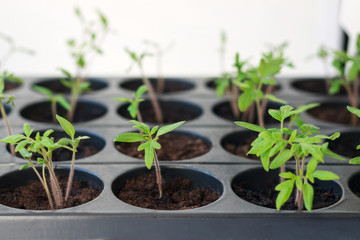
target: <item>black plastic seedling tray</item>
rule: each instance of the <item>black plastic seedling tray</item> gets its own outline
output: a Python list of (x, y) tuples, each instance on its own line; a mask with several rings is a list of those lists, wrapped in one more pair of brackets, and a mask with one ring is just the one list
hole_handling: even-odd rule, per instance
[[(100, 195), (92, 201), (76, 207), (51, 211), (40, 211), (16, 209), (0, 205), (0, 223), (1, 239), (275, 239), (357, 239), (360, 234), (360, 199), (348, 187), (359, 181), (360, 166), (348, 166), (349, 157), (342, 161), (326, 158), (324, 165), (320, 165), (319, 169), (333, 171), (342, 178), (338, 181), (331, 182), (342, 195), (340, 201), (329, 207), (309, 212), (283, 211), (257, 206), (238, 197), (232, 189), (231, 183), (240, 174), (256, 169), (264, 174), (254, 177), (266, 184), (268, 173), (262, 170), (259, 161), (233, 155), (222, 148), (221, 142), (224, 137), (235, 132), (246, 132), (232, 122), (214, 115), (212, 109), (214, 105), (227, 99), (216, 99), (214, 91), (206, 87), (207, 78), (184, 78), (194, 84), (196, 88), (182, 93), (166, 94), (160, 98), (167, 100), (176, 99), (198, 105), (201, 110), (200, 116), (180, 127), (178, 131), (190, 133), (204, 137), (211, 145), (210, 151), (193, 159), (161, 162), (164, 176), (170, 177), (177, 174), (184, 174), (194, 180), (200, 186), (207, 186), (220, 193), (220, 199), (210, 204), (196, 209), (172, 211), (144, 209), (127, 204), (118, 199), (114, 193), (124, 181), (124, 176), (133, 176), (135, 170), (146, 171), (143, 160), (126, 156), (115, 149), (113, 141), (117, 134), (134, 130), (125, 119), (117, 114), (117, 109), (121, 104), (110, 98), (130, 96), (132, 92), (118, 87), (125, 78), (105, 78), (109, 86), (105, 89), (82, 96), (83, 100), (99, 102), (107, 108), (106, 114), (101, 118), (87, 122), (75, 124), (76, 130), (95, 134), (105, 143), (101, 151), (94, 155), (76, 161), (76, 168), (86, 176), (94, 176), (97, 182), (103, 189)], [(10, 92), (17, 97), (16, 106), (8, 117), (14, 129), (14, 133), (21, 133), (23, 123), (28, 122), (35, 131), (51, 128), (59, 130), (59, 126), (51, 123), (40, 123), (24, 119), (20, 113), (23, 108), (30, 104), (40, 101), (46, 101), (46, 97), (30, 90), (30, 85), (42, 79), (25, 79), (25, 84), (18, 89)], [(304, 93), (291, 87), (291, 79), (279, 79), (281, 87), (275, 94), (296, 107), (302, 104), (320, 100), (325, 98), (312, 94)], [(19, 173), (17, 181), (21, 182), (29, 173), (16, 171), (25, 161), (9, 155), (5, 143), (0, 143), (0, 181), (7, 181), (6, 176)], [(311, 123), (322, 127), (322, 133), (331, 134), (336, 131), (353, 131), (357, 129), (322, 122), (311, 118), (304, 113), (303, 117)], [(59, 169), (70, 166), (67, 161), (56, 162)], [(1, 123), (1, 138), (6, 136), (5, 126)], [(293, 163), (289, 163), (288, 167), (293, 169)]]

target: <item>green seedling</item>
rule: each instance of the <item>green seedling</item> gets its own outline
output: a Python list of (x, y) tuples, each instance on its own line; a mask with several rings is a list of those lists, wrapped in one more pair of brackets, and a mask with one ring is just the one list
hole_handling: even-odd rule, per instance
[[(283, 44), (273, 49), (267, 53), (263, 54), (258, 66), (250, 69), (246, 71), (246, 78), (242, 78), (241, 81), (233, 81), (240, 89), (242, 91), (238, 100), (238, 104), (240, 111), (245, 112), (251, 105), (255, 104), (256, 106), (257, 114), (260, 127), (264, 127), (264, 114), (266, 105), (268, 100), (285, 104), (287, 103), (285, 101), (278, 98), (271, 94), (272, 88), (278, 84), (275, 80), (275, 77), (281, 70), (284, 65), (291, 66), (293, 65), (283, 56), (283, 50), (287, 44)], [(265, 93), (262, 88), (266, 85)]]
[[(350, 112), (359, 118), (360, 118), (360, 109), (349, 106), (347, 106), (348, 111)], [(350, 160), (349, 164), (360, 164), (360, 157), (356, 157), (351, 159)], [(359, 145), (355, 148), (358, 150), (360, 149), (360, 145)]]
[[(270, 169), (276, 169), (282, 167), (289, 159), (294, 158), (296, 162), (296, 169), (295, 173), (282, 171), (279, 175), (282, 181), (276, 186), (276, 190), (279, 191), (276, 201), (276, 206), (278, 210), (289, 198), (295, 185), (297, 190), (295, 203), (298, 207), (298, 211), (302, 211), (303, 203), (305, 203), (305, 208), (310, 212), (312, 207), (314, 191), (311, 183), (314, 183), (314, 179), (325, 180), (329, 180), (340, 179), (337, 175), (328, 171), (316, 170), (317, 165), (321, 162), (324, 163), (323, 157), (327, 156), (343, 160), (345, 159), (332, 152), (328, 148), (328, 143), (321, 144), (324, 139), (334, 140), (340, 136), (339, 131), (331, 136), (319, 134), (319, 128), (305, 123), (299, 126), (299, 130), (296, 130), (284, 127), (284, 120), (294, 115), (296, 115), (305, 110), (305, 108), (299, 110), (287, 105), (282, 107), (278, 110), (270, 109), (269, 113), (272, 117), (280, 122), (280, 128), (271, 128), (267, 129), (256, 125), (245, 122), (234, 122), (238, 125), (254, 131), (259, 132), (258, 137), (253, 141), (252, 146), (248, 154), (256, 154), (261, 160), (263, 166), (266, 171)], [(311, 157), (310, 161), (306, 164), (304, 158)], [(270, 163), (270, 157), (274, 158)]]
[[(19, 168), (21, 170), (30, 166), (33, 169), (45, 190), (49, 203), (51, 209), (57, 208), (61, 208), (68, 199), (72, 183), (75, 163), (75, 156), (80, 140), (90, 138), (86, 136), (82, 136), (75, 138), (75, 130), (71, 123), (57, 115), (56, 117), (63, 129), (71, 138), (62, 138), (55, 142), (53, 138), (49, 136), (55, 131), (50, 129), (44, 132), (43, 136), (38, 132), (36, 133), (34, 138), (32, 137), (33, 129), (30, 128), (29, 124), (24, 124), (23, 130), (25, 134), (15, 134), (2, 139), (1, 141), (9, 144), (16, 145), (15, 152), (19, 152), (23, 158), (29, 162)], [(69, 176), (66, 192), (65, 199), (63, 198), (61, 189), (59, 183), (55, 174), (52, 156), (53, 151), (60, 148), (64, 148), (72, 151), (72, 164)], [(33, 154), (38, 154), (42, 157), (37, 158), (37, 164), (43, 165), (41, 175), (34, 165), (31, 159)], [(51, 187), (50, 189), (45, 178), (46, 170), (49, 172)]]
[[(14, 106), (15, 105), (14, 103), (15, 97), (11, 95), (7, 94), (4, 94), (5, 85), (5, 81), (4, 77), (0, 75), (0, 108), (1, 114), (4, 120), (4, 122), (7, 128), (8, 134), (10, 137), (12, 134), (12, 132), (10, 124), (8, 120), (6, 112), (4, 106), (3, 101)], [(15, 148), (12, 144), (10, 147), (12, 156), (15, 156)]]
[(163, 195), (162, 186), (162, 180), (160, 167), (158, 158), (156, 153), (156, 149), (160, 149), (161, 145), (157, 142), (160, 136), (172, 131), (184, 123), (186, 122), (184, 121), (165, 126), (160, 128), (156, 126), (151, 129), (148, 125), (134, 120), (128, 121), (134, 124), (133, 128), (134, 127), (140, 129), (140, 133), (132, 133), (134, 132), (119, 134), (113, 141), (122, 142), (141, 142), (138, 148), (138, 152), (144, 150), (145, 152), (144, 158), (146, 167), (150, 170), (154, 161), (155, 165), (155, 168), (159, 193), (159, 198), (161, 199)]
[(162, 94), (164, 92), (165, 84), (165, 80), (162, 73), (162, 63), (163, 55), (173, 47), (173, 43), (170, 43), (167, 47), (163, 48), (161, 47), (159, 43), (155, 42), (156, 41), (145, 40), (144, 43), (150, 46), (155, 49), (155, 53), (154, 54), (156, 59), (157, 73), (158, 77), (157, 78), (157, 87), (156, 91), (158, 94)]
[(154, 109), (156, 121), (159, 123), (163, 123), (163, 117), (160, 106), (158, 101), (154, 90), (149, 80), (146, 76), (144, 72), (143, 65), (143, 59), (147, 56), (151, 56), (151, 54), (145, 53), (137, 54), (134, 52), (126, 48), (125, 50), (128, 54), (134, 63), (138, 66), (141, 76), (142, 80), (144, 84), (147, 88), (152, 105)]
[(139, 110), (139, 103), (145, 100), (141, 98), (143, 94), (147, 91), (147, 89), (145, 85), (141, 85), (135, 92), (133, 95), (134, 99), (124, 98), (113, 98), (113, 100), (123, 102), (129, 103), (130, 104), (127, 109), (130, 115), (133, 119), (137, 119), (139, 122), (143, 122), (141, 114)]
[(67, 113), (67, 119), (71, 122), (73, 121), (74, 115), (75, 113), (78, 100), (79, 97), (82, 93), (91, 91), (90, 86), (90, 82), (86, 81), (86, 82), (81, 81), (81, 79), (76, 77), (74, 77), (66, 70), (62, 68), (58, 69), (67, 77), (60, 80), (62, 84), (66, 87), (70, 88), (71, 93), (70, 94), (70, 108)]
[(98, 21), (87, 21), (79, 8), (75, 8), (75, 15), (79, 20), (81, 24), (82, 28), (82, 35), (81, 40), (71, 39), (67, 40), (67, 44), (70, 49), (71, 55), (74, 60), (77, 69), (76, 78), (78, 78), (82, 81), (86, 81), (86, 71), (89, 71), (91, 65), (94, 60), (95, 56), (103, 54), (103, 49), (102, 51), (101, 46), (110, 30), (108, 20), (104, 14), (99, 10), (96, 11), (98, 16)]
[[(318, 59), (320, 59), (322, 63), (324, 68), (325, 84), (326, 89), (326, 93), (330, 93), (331, 84), (331, 80), (329, 76), (328, 63), (330, 55), (330, 53), (328, 49), (324, 46), (320, 46), (318, 50), (315, 55)], [(311, 58), (314, 56), (310, 56)]]
[(47, 95), (49, 100), (51, 104), (51, 111), (53, 119), (53, 122), (56, 123), (57, 108), (56, 107), (57, 103), (61, 106), (66, 110), (68, 111), (72, 108), (71, 107), (68, 101), (64, 98), (62, 94), (55, 94), (49, 89), (48, 88), (36, 85), (35, 84), (32, 88), (36, 91), (43, 94)]
[(234, 84), (233, 85), (233, 81), (235, 81), (239, 83), (246, 79), (246, 74), (243, 68), (247, 63), (247, 61), (241, 61), (240, 58), (239, 53), (236, 53), (235, 58), (235, 62), (233, 65), (236, 69), (236, 73), (228, 73), (224, 72), (220, 78), (216, 79), (215, 83), (216, 85), (216, 92), (218, 97), (221, 98), (225, 93), (228, 98), (235, 120), (240, 118), (240, 113), (238, 105), (239, 92), (239, 88)]

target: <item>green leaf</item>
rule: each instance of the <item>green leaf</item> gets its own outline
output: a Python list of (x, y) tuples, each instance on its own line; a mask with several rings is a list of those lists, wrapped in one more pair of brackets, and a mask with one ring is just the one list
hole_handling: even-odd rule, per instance
[(16, 144), (15, 152), (21, 151), (19, 150), (23, 148), (31, 141), (27, 139), (28, 140), (25, 140), (18, 142), (17, 146)]
[(238, 106), (240, 110), (241, 111), (243, 112), (249, 108), (255, 99), (255, 92), (251, 89), (245, 89), (242, 94), (239, 96), (238, 101)]
[(141, 129), (144, 133), (149, 134), (150, 134), (150, 127), (147, 125), (143, 123), (139, 122), (135, 120), (130, 120), (129, 122), (134, 124), (136, 126), (133, 126), (133, 127)]
[(28, 152), (25, 148), (23, 148), (19, 150), (19, 152), (24, 159), (29, 158), (33, 157), (32, 156), (32, 154)]
[(289, 139), (289, 142), (292, 143), (296, 137), (297, 135), (297, 130), (294, 130), (291, 135)]
[(285, 173), (281, 173), (278, 175), (282, 178), (289, 179), (295, 179), (296, 175), (291, 172), (283, 172)]
[(339, 80), (333, 80), (330, 82), (330, 86), (329, 93), (331, 95), (333, 95), (339, 92), (341, 88), (342, 84), (343, 83)]
[(5, 143), (14, 144), (21, 140), (25, 139), (26, 137), (24, 135), (20, 134), (13, 134), (13, 135), (5, 137), (6, 138), (1, 139), (1, 141)]
[(328, 146), (329, 142), (327, 142), (321, 146), (321, 150), (325, 156), (326, 156), (337, 159), (341, 160), (345, 160), (346, 159), (341, 156), (337, 154), (336, 154), (330, 150), (329, 151)]
[(355, 108), (350, 106), (347, 106), (348, 111), (354, 114), (358, 117), (360, 118), (360, 109)]
[(112, 100), (122, 102), (130, 103), (133, 101), (127, 98), (112, 98)]
[(270, 155), (269, 157), (270, 151), (270, 149), (268, 150), (262, 154), (261, 153), (260, 159), (262, 163), (263, 167), (265, 170), (266, 171), (268, 172), (269, 171)]
[(265, 139), (260, 140), (262, 141), (257, 141), (256, 144), (252, 144), (253, 147), (251, 149), (248, 153), (249, 154), (257, 154), (255, 155), (259, 156), (264, 153), (272, 147), (275, 143), (274, 141)]
[(0, 93), (1, 95), (4, 91), (5, 86), (4, 77), (2, 76), (0, 76)]
[(307, 164), (307, 174), (312, 174), (315, 170), (317, 166), (319, 161), (314, 158), (311, 158), (309, 162)]
[(352, 164), (360, 164), (360, 157), (354, 157), (356, 158), (352, 158), (349, 163)]
[(66, 110), (69, 111), (71, 108), (71, 106), (69, 102), (60, 94), (59, 94), (57, 95), (56, 96), (56, 100), (60, 105), (61, 106)]
[(149, 144), (149, 142), (144, 142), (146, 143), (143, 143), (139, 145), (137, 150), (140, 151), (144, 150), (147, 144)]
[(276, 97), (277, 96), (275, 96), (271, 94), (267, 94), (263, 96), (265, 97), (263, 98), (269, 99), (271, 101), (283, 104), (287, 104), (287, 103), (286, 101)]
[(32, 89), (38, 92), (46, 95), (51, 96), (53, 95), (53, 92), (49, 89), (48, 88), (37, 85), (33, 85)]
[(306, 183), (303, 185), (303, 189), (304, 203), (306, 208), (310, 213), (311, 211), (313, 202), (314, 190), (312, 186), (308, 183)]
[(301, 177), (300, 176), (296, 176), (295, 180), (296, 186), (299, 191), (302, 191), (303, 186), (303, 182)]
[(58, 70), (60, 70), (68, 79), (72, 79), (72, 75), (66, 70), (62, 68), (58, 68)]
[(23, 125), (23, 130), (25, 135), (28, 137), (30, 137), (30, 136), (33, 131), (33, 130), (30, 129), (30, 125), (26, 123)]
[(21, 166), (19, 168), (20, 171), (29, 167), (28, 164), (25, 164)]
[(66, 146), (72, 143), (73, 141), (67, 138), (62, 138), (58, 140), (57, 143), (58, 145), (62, 145)]
[(314, 171), (312, 175), (314, 178), (318, 178), (320, 180), (330, 180), (339, 179), (339, 176), (334, 173), (333, 173), (329, 171), (317, 170), (318, 171)]
[(114, 141), (121, 142), (137, 142), (146, 141), (145, 137), (142, 134), (138, 133), (121, 133), (123, 134), (119, 134), (114, 140)]
[(155, 149), (160, 149), (161, 147), (161, 146), (158, 142), (154, 141), (151, 141), (151, 146)]
[(280, 111), (278, 110), (273, 109), (269, 109), (268, 112), (273, 118), (279, 121), (282, 121), (282, 117)]
[(56, 119), (57, 119), (59, 123), (67, 134), (72, 138), (70, 139), (74, 139), (75, 133), (75, 128), (73, 126), (69, 121), (62, 117), (58, 115), (56, 115)]
[(172, 131), (184, 123), (186, 122), (184, 121), (180, 121), (182, 122), (179, 122), (169, 125), (161, 127), (157, 132), (157, 135), (156, 136), (158, 137)]
[(152, 128), (150, 133), (151, 135), (155, 134), (158, 129), (158, 126), (156, 126)]
[(276, 206), (277, 210), (280, 210), (281, 206), (288, 200), (292, 192), (295, 181), (296, 180), (287, 180), (282, 183), (278, 184), (275, 189), (280, 192), (277, 197), (276, 202)]
[(150, 144), (145, 145), (145, 157), (144, 155), (146, 167), (149, 169), (151, 169), (152, 164), (154, 159), (154, 149), (151, 145), (149, 141), (148, 143)]
[(260, 132), (267, 131), (267, 129), (261, 127), (250, 123), (238, 121), (234, 123), (237, 124), (237, 125), (248, 129), (253, 131)]
[(285, 149), (279, 153), (271, 163), (270, 165), (270, 169), (275, 169), (280, 167), (286, 162), (293, 156), (290, 150), (289, 149)]
[(357, 78), (358, 74), (359, 71), (357, 62), (353, 62), (348, 72), (348, 78), (350, 81), (354, 81)]
[(50, 130), (45, 131), (43, 135), (43, 137), (47, 137), (52, 133), (55, 131), (51, 129), (48, 129)]

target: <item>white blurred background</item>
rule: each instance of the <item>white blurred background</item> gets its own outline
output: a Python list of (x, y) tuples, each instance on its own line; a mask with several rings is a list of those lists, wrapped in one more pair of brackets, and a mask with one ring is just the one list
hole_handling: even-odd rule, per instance
[[(284, 69), (283, 76), (317, 76), (323, 74), (323, 66), (319, 60), (308, 61), (307, 57), (315, 53), (321, 44), (338, 49), (342, 48), (342, 36), (339, 24), (340, 0), (221, 0), (183, 0), (179, 1), (163, 0), (60, 0), (2, 0), (0, 19), (0, 31), (14, 38), (16, 44), (36, 50), (36, 56), (16, 54), (2, 67), (21, 76), (55, 76), (60, 74), (55, 68), (62, 67), (75, 72), (75, 67), (66, 44), (67, 39), (80, 37), (81, 26), (74, 13), (74, 8), (78, 5), (87, 19), (96, 19), (95, 9), (100, 9), (107, 17), (111, 28), (116, 30), (116, 34), (109, 34), (103, 46), (104, 55), (97, 57), (91, 70), (91, 76), (113, 76), (138, 75), (137, 69), (133, 69), (129, 74), (125, 72), (131, 61), (124, 51), (124, 46), (136, 50), (150, 49), (143, 44), (144, 39), (154, 40), (164, 47), (173, 42), (174, 47), (163, 56), (163, 75), (172, 76), (210, 76), (219, 74), (219, 59), (220, 31), (226, 31), (228, 39), (226, 60), (227, 70), (231, 69), (235, 52), (239, 52), (242, 57), (256, 62), (268, 43), (277, 45), (287, 40), (290, 44), (285, 53), (294, 63), (296, 69)], [(155, 58), (148, 58), (145, 62), (145, 72), (150, 75), (156, 75)], [(0, 56), (6, 52), (6, 44), (0, 42)]]

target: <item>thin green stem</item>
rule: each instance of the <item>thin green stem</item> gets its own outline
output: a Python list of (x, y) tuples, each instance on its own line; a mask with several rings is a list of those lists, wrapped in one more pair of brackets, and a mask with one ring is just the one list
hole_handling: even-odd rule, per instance
[(54, 209), (53, 203), (50, 192), (47, 186), (43, 180), (40, 174), (37, 170), (33, 164), (31, 159), (29, 158), (25, 158), (28, 160), (29, 164), (36, 174), (45, 190), (49, 203), (51, 209)]
[(149, 80), (145, 75), (141, 64), (139, 61), (138, 64), (140, 71), (142, 79), (148, 90), (151, 102), (154, 109), (156, 121), (160, 124), (163, 123), (163, 117), (160, 106), (156, 97), (156, 95), (152, 86)]
[[(6, 125), (9, 136), (13, 135), (12, 134), (12, 131), (10, 125), (8, 121), (7, 115), (2, 102), (0, 100), (0, 108), (2, 116), (4, 120), (5, 124)], [(10, 147), (11, 152), (12, 156), (15, 156), (15, 146), (11, 144)]]
[(158, 159), (156, 152), (155, 150), (154, 155), (155, 168), (156, 172), (157, 182), (159, 193), (159, 199), (161, 199), (163, 195), (162, 186), (162, 180), (160, 167)]
[(265, 127), (263, 116), (261, 109), (260, 103), (260, 99), (259, 101), (258, 97), (256, 97), (256, 104), (258, 119), (259, 124), (261, 127)]
[(70, 194), (70, 192), (73, 180), (74, 171), (75, 161), (76, 148), (77, 147), (73, 146), (73, 149), (71, 168), (68, 180), (67, 188), (65, 198), (65, 202), (67, 201)]

